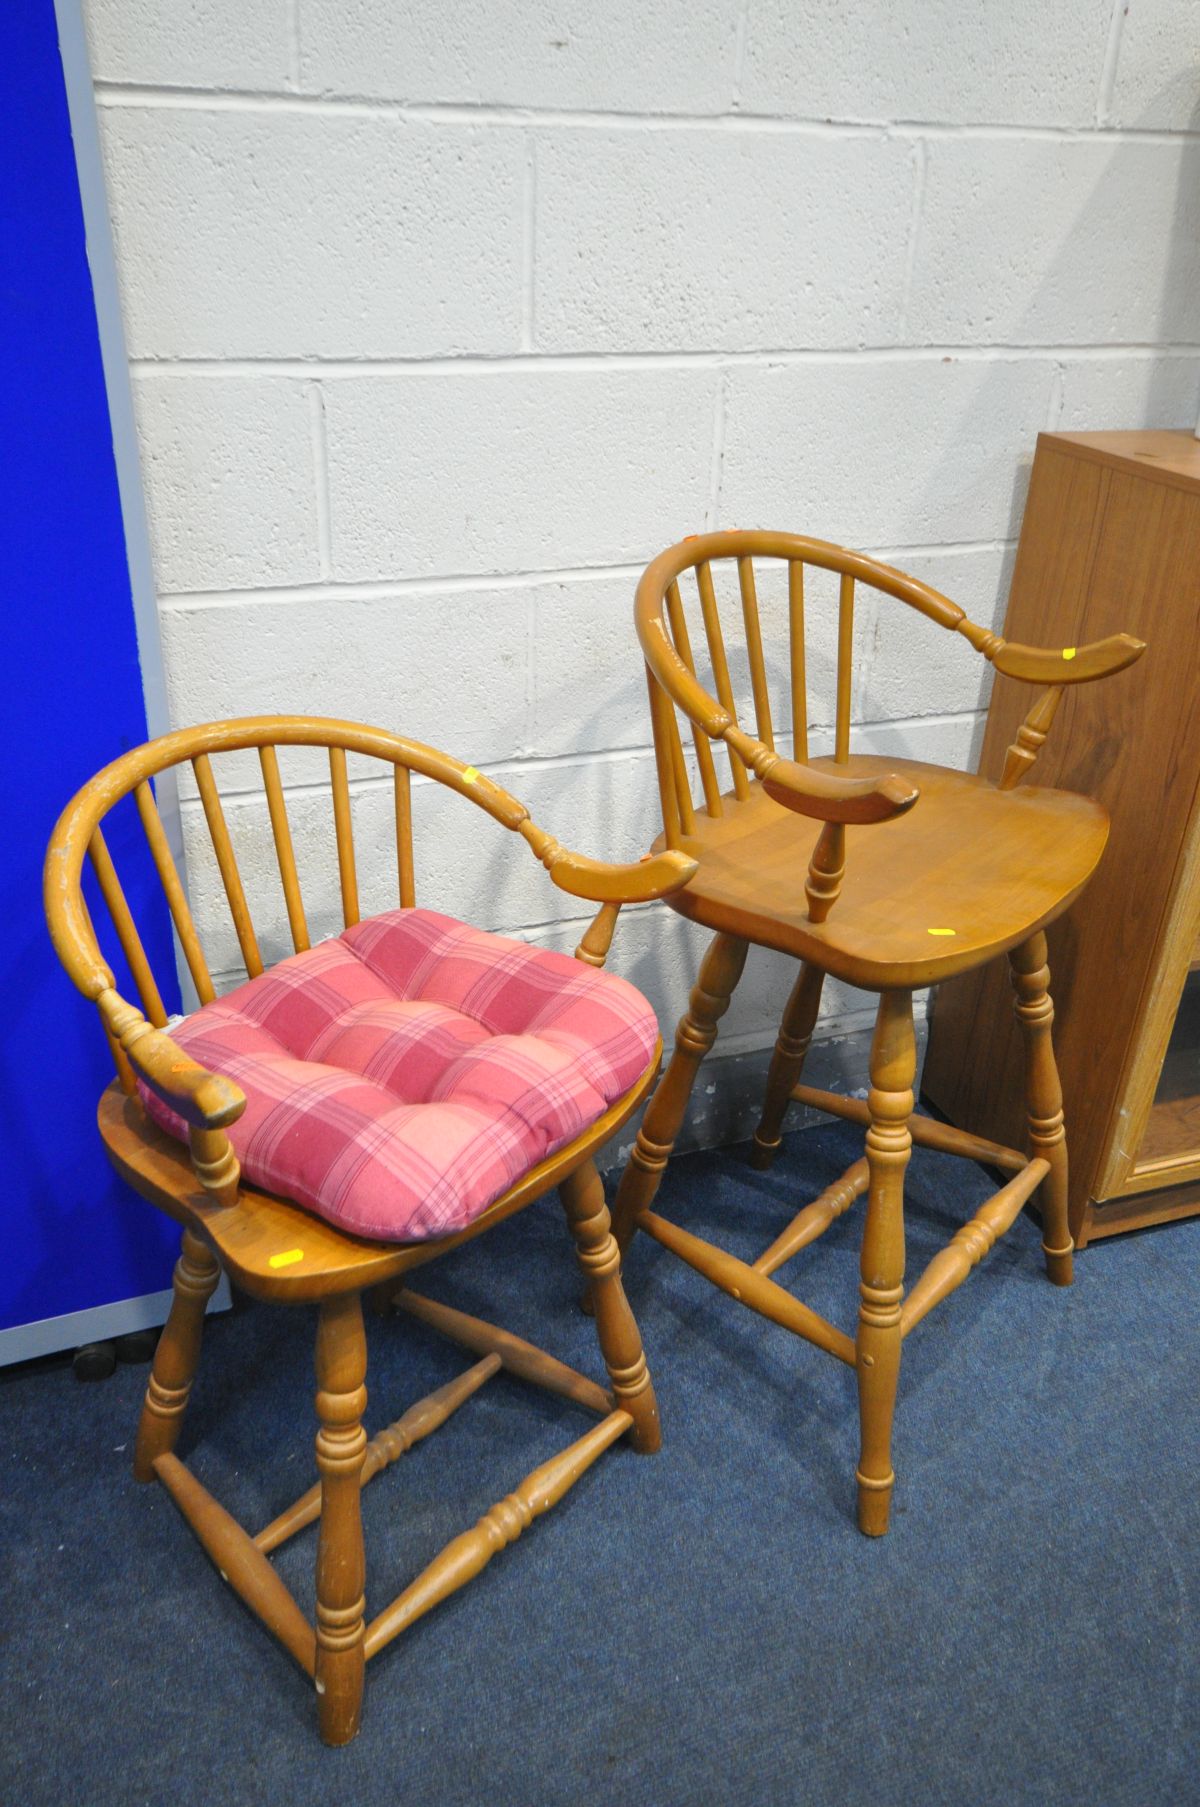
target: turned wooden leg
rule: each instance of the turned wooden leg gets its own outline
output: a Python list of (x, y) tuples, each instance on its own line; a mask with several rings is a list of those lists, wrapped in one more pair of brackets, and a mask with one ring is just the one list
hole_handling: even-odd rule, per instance
[(857, 1472), (859, 1528), (870, 1537), (886, 1533), (894, 1478), (891, 1457), (891, 1433), (901, 1354), (901, 1306), (905, 1258), (903, 1203), (904, 1176), (912, 1147), (908, 1121), (912, 1113), (916, 1058), (911, 992), (887, 992), (881, 996), (871, 1053), (866, 1150), (870, 1179), (861, 1257), (860, 1317), (856, 1345), (861, 1434), (860, 1459)]
[(1061, 1087), (1053, 1049), (1052, 1030), (1054, 1011), (1048, 988), (1050, 977), (1045, 933), (1039, 932), (1009, 954), (1016, 1013), (1025, 1044), (1027, 1113), (1032, 1155), (1047, 1159), (1051, 1168), (1038, 1193), (1043, 1229), (1043, 1247), (1048, 1275), (1057, 1285), (1070, 1285), (1073, 1278), (1073, 1239), (1068, 1217), (1068, 1160)]
[(765, 1171), (770, 1167), (780, 1146), (782, 1126), (793, 1088), (799, 1081), (817, 1020), (824, 978), (822, 970), (803, 962), (784, 1011), (769, 1071), (760, 1121), (754, 1135), (750, 1160), (754, 1168)]
[(661, 1447), (661, 1431), (656, 1400), (636, 1321), (626, 1298), (620, 1275), (621, 1256), (611, 1228), (602, 1182), (591, 1158), (560, 1184), (560, 1193), (575, 1242), (578, 1260), (589, 1289), (599, 1344), (610, 1377), (616, 1406), (628, 1411), (634, 1420), (631, 1441), (639, 1453), (654, 1453)]
[(154, 1479), (154, 1459), (175, 1449), (199, 1359), (205, 1309), (220, 1277), (220, 1267), (209, 1246), (189, 1229), (184, 1229), (180, 1256), (173, 1273), (173, 1302), (157, 1347), (139, 1424), (135, 1448), (134, 1473), (136, 1480), (146, 1483)]
[(316, 1352), (318, 1433), (315, 1454), (321, 1481), (321, 1510), (316, 1583), (316, 1686), (321, 1737), (329, 1745), (346, 1745), (359, 1729), (364, 1670), (365, 1559), (360, 1510), (361, 1473), (368, 1440), (361, 1421), (366, 1402), (366, 1348), (360, 1296), (351, 1294), (324, 1299), (320, 1308)]
[(719, 933), (707, 949), (687, 1010), (677, 1027), (674, 1054), (647, 1108), (617, 1194), (613, 1212), (613, 1229), (620, 1249), (625, 1252), (634, 1233), (637, 1215), (652, 1203), (679, 1132), (700, 1064), (716, 1039), (718, 1025), (744, 969), (748, 946), (747, 942)]

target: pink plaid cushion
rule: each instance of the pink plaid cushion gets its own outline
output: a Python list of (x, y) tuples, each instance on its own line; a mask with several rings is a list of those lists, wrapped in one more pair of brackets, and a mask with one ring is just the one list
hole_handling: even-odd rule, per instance
[[(652, 1008), (630, 984), (563, 955), (489, 934), (429, 911), (407, 908), (359, 923), (335, 939), (291, 958), (195, 1013), (171, 1033), (196, 1060), (238, 1083), (248, 1105), (229, 1135), (248, 1180), (364, 1237), (408, 1241), (450, 1234), (466, 1226), (540, 1161), (578, 1136), (632, 1085), (650, 1062), (658, 1031)], [(143, 1088), (143, 1101), (155, 1122), (185, 1140), (184, 1122)]]

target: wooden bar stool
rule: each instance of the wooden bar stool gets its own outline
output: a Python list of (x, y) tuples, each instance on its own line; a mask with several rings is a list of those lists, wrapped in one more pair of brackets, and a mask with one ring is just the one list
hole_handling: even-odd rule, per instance
[[(1141, 656), (1143, 644), (1124, 634), (1087, 646), (1045, 650), (1004, 642), (935, 590), (877, 561), (818, 540), (770, 531), (701, 534), (665, 551), (648, 566), (637, 587), (636, 623), (646, 664), (664, 831), (654, 848), (680, 850), (698, 863), (693, 880), (667, 900), (672, 908), (716, 931), (677, 1032), (673, 1057), (646, 1110), (614, 1207), (614, 1229), (623, 1251), (639, 1227), (732, 1297), (856, 1369), (861, 1422), (857, 1523), (870, 1536), (886, 1532), (893, 1484), (891, 1430), (903, 1339), (970, 1271), (1039, 1192), (1047, 1271), (1058, 1285), (1071, 1283), (1073, 1248), (1067, 1220), (1067, 1147), (1052, 1037), (1045, 930), (1083, 889), (1106, 844), (1108, 817), (1097, 803), (1072, 793), (1016, 785), (1035, 761), (1066, 688), (1117, 672)], [(751, 1159), (761, 1169), (771, 1164), (791, 1099), (866, 1126), (865, 1158), (799, 1212), (755, 1263), (744, 1263), (651, 1210), (697, 1074), (742, 972), (750, 942), (795, 955), (802, 962), (779, 1029)], [(855, 589), (862, 582), (963, 637), (1003, 675), (1039, 687), (1009, 752), (1001, 783), (913, 761), (850, 754)], [(913, 990), (963, 972), (1007, 953), (1026, 1050), (1030, 1156), (914, 1115)], [(903, 1177), (913, 1141), (992, 1164), (1011, 1177), (904, 1293)], [(865, 1103), (799, 1083), (827, 973), (880, 995)], [(772, 1276), (866, 1193), (858, 1332), (852, 1337), (797, 1299)], [(836, 573), (839, 587), (834, 754), (809, 760), (805, 655), (805, 567)], [(776, 752), (754, 560), (777, 575), (787, 618), (794, 761)], [(736, 577), (740, 626), (757, 734), (740, 727), (715, 575), (721, 566)], [(702, 802), (693, 797), (678, 716), (691, 730)], [(714, 742), (729, 756), (729, 789), (718, 781)], [(700, 678), (693, 644), (706, 648), (712, 691)], [(694, 574), (695, 601), (684, 602), (684, 574)]]
[[(351, 722), (280, 716), (214, 723), (174, 733), (128, 752), (87, 783), (62, 813), (47, 854), (44, 903), (54, 944), (74, 984), (97, 1005), (118, 1073), (99, 1101), (99, 1128), (112, 1163), (137, 1191), (184, 1226), (171, 1313), (158, 1346), (137, 1436), (134, 1476), (163, 1484), (225, 1579), (284, 1646), (315, 1687), (322, 1738), (343, 1745), (358, 1731), (365, 1662), (478, 1572), (566, 1493), (606, 1448), (625, 1436), (643, 1454), (659, 1449), (658, 1411), (593, 1156), (642, 1102), (658, 1069), (662, 1049), (653, 1012), (632, 986), (601, 971), (622, 903), (659, 898), (686, 881), (696, 862), (673, 850), (626, 868), (570, 854), (532, 821), (523, 805), (476, 769), (422, 744)], [(252, 1296), (281, 1304), (318, 1302), (316, 1484), (251, 1537), (174, 1455), (198, 1361), (205, 1308), (223, 1269)], [(599, 1422), (528, 1476), (367, 1622), (360, 1488), (440, 1425), (501, 1368), (569, 1400)], [(507, 1332), (408, 1289), (409, 1272), (487, 1230), (557, 1185), (592, 1302), (608, 1388)], [(525, 840), (560, 889), (602, 905), (572, 960), (415, 907), (410, 773), (439, 782)], [(362, 1293), (366, 1290), (471, 1351), (475, 1365), (367, 1438)], [(246, 972), (246, 982), (218, 999), (150, 781), (190, 761)], [(257, 750), (294, 954), (265, 968), (214, 772), (217, 756)], [(114, 807), (138, 810), (201, 1007), (171, 1028), (100, 824)], [(329, 855), (337, 860), (344, 933), (311, 946), (276, 747), (322, 748), (328, 753)], [(399, 909), (361, 920), (347, 754), (382, 762), (393, 789)], [(308, 1620), (267, 1556), (318, 1518), (315, 1625)], [(87, 858), (141, 1006), (121, 998), (81, 886)]]

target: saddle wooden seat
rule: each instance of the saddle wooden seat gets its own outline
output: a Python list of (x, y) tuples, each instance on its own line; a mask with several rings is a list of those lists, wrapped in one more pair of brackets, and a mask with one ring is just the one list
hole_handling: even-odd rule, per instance
[[(643, 1454), (660, 1447), (657, 1405), (593, 1156), (644, 1100), (662, 1050), (650, 1009), (631, 987), (600, 972), (622, 903), (657, 899), (687, 880), (695, 863), (676, 851), (622, 868), (569, 853), (532, 821), (521, 803), (474, 768), (424, 745), (357, 723), (284, 716), (212, 723), (168, 735), (123, 755), (84, 786), (63, 812), (46, 855), (45, 900), (50, 933), (70, 978), (98, 1007), (118, 1073), (99, 1101), (99, 1129), (111, 1161), (138, 1193), (184, 1225), (170, 1316), (157, 1348), (137, 1435), (134, 1477), (163, 1484), (227, 1582), (281, 1642), (314, 1686), (322, 1738), (343, 1745), (358, 1731), (365, 1662), (472, 1577), (564, 1495), (608, 1447), (625, 1436)], [(316, 1483), (253, 1536), (236, 1523), (174, 1453), (198, 1362), (204, 1313), (222, 1270), (251, 1295), (285, 1305), (318, 1301)], [(367, 1623), (360, 1488), (450, 1417), (501, 1368), (573, 1402), (599, 1422), (519, 1483)], [(410, 773), (441, 783), (525, 841), (561, 890), (601, 905), (571, 961), (416, 910)], [(596, 1319), (607, 1388), (511, 1333), (409, 1290), (408, 1273), (487, 1230), (557, 1185)], [(185, 761), (192, 768), (248, 983), (219, 1001), (150, 781)], [(471, 1368), (367, 1437), (364, 1290), (478, 1356)], [(213, 769), (217, 756), (257, 750), (294, 956), (265, 969)], [(328, 756), (330, 823), (346, 935), (312, 949), (276, 748), (324, 748)], [(173, 1032), (100, 822), (113, 811), (137, 810), (201, 1007)], [(399, 911), (361, 921), (347, 754), (384, 762), (393, 791)], [(278, 1546), (319, 1518), (314, 1625), (267, 1559)], [(367, 1207), (400, 1203), (392, 1222), (425, 1225), (421, 1236), (359, 1235), (325, 1216), (363, 1208), (365, 1171)], [(415, 940), (412, 983), (379, 983), (381, 937)], [(305, 1179), (303, 1203), (242, 1175), (242, 1158), (252, 1176), (276, 1159)], [(116, 943), (103, 949), (82, 887), (88, 859)], [(240, 1083), (198, 1057), (222, 1035)], [(458, 1111), (458, 1179), (438, 1160)], [(124, 962), (142, 1009), (119, 995), (110, 958)], [(376, 963), (367, 978), (340, 945), (349, 941)], [(451, 1233), (430, 1232), (449, 1200)], [(490, 1136), (483, 1187), (478, 1142)], [(609, 1029), (588, 1035), (607, 1011)]]
[[(698, 869), (668, 906), (716, 931), (676, 1034), (674, 1054), (646, 1110), (613, 1210), (614, 1231), (624, 1251), (639, 1227), (744, 1306), (801, 1336), (856, 1370), (860, 1413), (858, 1526), (870, 1536), (886, 1532), (894, 1480), (890, 1441), (903, 1338), (970, 1273), (1033, 1195), (1040, 1194), (1047, 1272), (1060, 1285), (1072, 1281), (1064, 1113), (1050, 1036), (1053, 1018), (1044, 930), (1078, 895), (1104, 850), (1108, 819), (1098, 804), (1069, 792), (1015, 787), (1033, 764), (1067, 689), (1128, 667), (1145, 648), (1126, 634), (1087, 646), (1047, 650), (1007, 643), (934, 589), (869, 557), (805, 536), (754, 530), (697, 535), (657, 556), (639, 580), (635, 614), (646, 670), (664, 831), (655, 848), (686, 852)], [(755, 1262), (743, 1262), (651, 1209), (700, 1067), (743, 969), (750, 942), (793, 954), (801, 963), (777, 1037), (751, 1159), (762, 1169), (773, 1161), (791, 1100), (866, 1126), (865, 1153), (838, 1182), (800, 1209)], [(1006, 678), (1031, 688), (1031, 705), (1010, 749), (1000, 784), (941, 767), (850, 752), (856, 585), (862, 584), (960, 636)], [(1008, 953), (1027, 1062), (1028, 1155), (914, 1115), (913, 991)], [(1010, 1177), (905, 1293), (903, 1178), (913, 1141), (988, 1162)], [(800, 1083), (827, 973), (880, 994), (866, 1100), (820, 1091)], [(772, 1276), (866, 1194), (857, 1332), (852, 1336), (811, 1309)], [(837, 577), (836, 702), (833, 757), (809, 758), (805, 573), (815, 569)], [(784, 579), (774, 586), (785, 624), (790, 758), (778, 749), (758, 590), (763, 572)], [(754, 735), (742, 728), (718, 590), (718, 573), (741, 605), (730, 609)], [(717, 779), (716, 753), (728, 756), (729, 785)], [(695, 745), (694, 768), (685, 759), (681, 722)]]
[[(188, 1149), (153, 1123), (140, 1103), (115, 1080), (100, 1096), (96, 1122), (110, 1162), (133, 1189), (183, 1225), (195, 1229), (210, 1246), (232, 1282), (253, 1297), (291, 1303), (315, 1301), (335, 1292), (368, 1291), (398, 1278), (491, 1229), (525, 1205), (545, 1195), (562, 1172), (562, 1154), (549, 1155), (460, 1232), (430, 1240), (399, 1243), (362, 1239), (283, 1198), (240, 1181), (234, 1201), (205, 1189), (199, 1181)], [(624, 1097), (585, 1132), (588, 1145), (602, 1146), (637, 1109), (651, 1085), (658, 1067), (652, 1064)]]
[(1109, 826), (1103, 808), (1079, 795), (1031, 787), (1007, 793), (980, 777), (914, 761), (852, 754), (840, 767), (831, 758), (811, 761), (812, 769), (872, 783), (894, 775), (920, 793), (919, 806), (881, 823), (845, 829), (845, 868), (853, 875), (826, 921), (813, 922), (799, 879), (807, 872), (822, 826), (783, 807), (752, 780), (745, 800), (727, 794), (720, 817), (696, 811), (690, 833), (679, 833), (678, 848), (697, 861), (697, 872), (671, 906), (695, 921), (817, 963), (836, 976), (867, 987), (932, 984), (1006, 951), (1057, 916), (1083, 887), (1103, 852)]

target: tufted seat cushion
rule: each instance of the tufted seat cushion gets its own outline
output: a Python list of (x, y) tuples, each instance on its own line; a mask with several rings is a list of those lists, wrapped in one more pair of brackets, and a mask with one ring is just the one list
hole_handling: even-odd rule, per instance
[[(632, 985), (565, 956), (478, 930), (428, 910), (404, 909), (361, 922), (338, 937), (288, 959), (184, 1020), (171, 1035), (194, 1059), (235, 1081), (247, 1096), (246, 1112), (229, 1133), (246, 1178), (365, 1238), (408, 1241), (450, 1234), (466, 1226), (535, 1165), (582, 1133), (637, 1080), (652, 1058), (658, 1029), (652, 1009)], [(145, 1089), (142, 1098), (152, 1119), (179, 1139), (187, 1138), (183, 1121)]]

